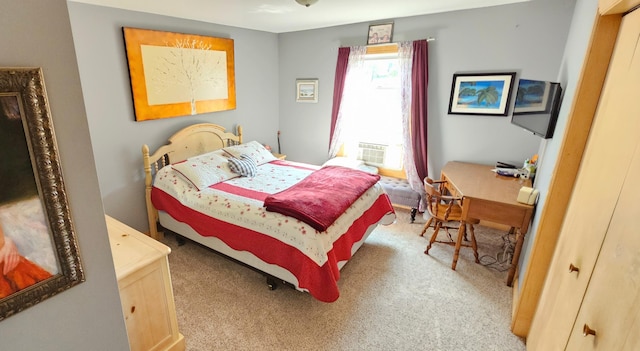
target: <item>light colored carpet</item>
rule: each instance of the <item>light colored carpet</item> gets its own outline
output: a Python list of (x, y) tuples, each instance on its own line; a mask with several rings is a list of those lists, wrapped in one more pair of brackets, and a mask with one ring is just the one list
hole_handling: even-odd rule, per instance
[[(342, 271), (339, 285), (341, 296), (336, 302), (327, 304), (316, 300), (309, 295), (284, 286), (272, 291), (267, 288), (265, 279), (260, 274), (220, 256), (192, 242), (178, 246), (173, 235), (167, 234), (163, 241), (173, 249), (169, 258), (180, 331), (185, 337), (188, 350), (492, 350), (525, 350), (524, 341), (510, 332), (511, 289), (505, 285), (506, 274), (474, 262), (471, 249), (462, 249), (456, 272), (451, 269), (453, 247), (441, 244), (433, 247), (428, 256), (423, 253), (432, 230), (423, 237), (418, 236), (425, 221), (420, 217), (411, 225), (407, 211), (398, 210), (398, 220), (392, 225), (378, 227)], [(479, 252), (483, 262), (490, 262), (503, 248), (502, 232), (484, 227), (477, 227)]]

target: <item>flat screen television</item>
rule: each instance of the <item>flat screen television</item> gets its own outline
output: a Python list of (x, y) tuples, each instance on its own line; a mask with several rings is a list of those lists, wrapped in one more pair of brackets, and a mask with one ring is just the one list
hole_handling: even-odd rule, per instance
[(562, 89), (559, 83), (544, 81), (524, 79), (519, 79), (514, 108), (511, 120), (511, 123), (545, 139), (552, 138), (554, 133), (560, 107)]

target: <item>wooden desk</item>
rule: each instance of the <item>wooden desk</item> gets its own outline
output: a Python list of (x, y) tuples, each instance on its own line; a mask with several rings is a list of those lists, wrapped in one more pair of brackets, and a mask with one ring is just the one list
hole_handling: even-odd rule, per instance
[[(528, 230), (534, 206), (520, 203), (516, 201), (521, 186), (531, 186), (531, 180), (501, 176), (491, 171), (494, 167), (486, 165), (458, 162), (448, 162), (443, 168), (441, 172), (442, 179), (447, 181), (447, 188), (452, 194), (463, 198), (462, 203), (463, 211), (462, 215), (463, 221), (469, 219), (477, 219), (506, 225), (517, 229), (516, 235), (517, 239), (511, 266), (507, 279), (507, 285), (511, 287), (525, 236)], [(462, 235), (458, 235), (458, 239), (455, 249), (453, 270), (456, 263), (460, 248)]]

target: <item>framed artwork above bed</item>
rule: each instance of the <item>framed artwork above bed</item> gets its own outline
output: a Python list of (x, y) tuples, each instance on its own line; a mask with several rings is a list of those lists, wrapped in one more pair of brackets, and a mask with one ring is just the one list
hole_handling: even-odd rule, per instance
[(234, 58), (234, 41), (230, 39), (191, 34), (187, 34), (123, 27), (123, 31), (134, 105), (135, 119), (141, 121), (191, 115), (235, 109), (236, 105)]

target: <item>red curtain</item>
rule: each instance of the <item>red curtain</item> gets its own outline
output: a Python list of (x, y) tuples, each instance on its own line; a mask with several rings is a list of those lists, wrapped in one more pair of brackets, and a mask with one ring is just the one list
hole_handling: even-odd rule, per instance
[(330, 146), (333, 138), (342, 98), (349, 57), (350, 53), (350, 47), (339, 47), (338, 56), (334, 83), (333, 104), (332, 110), (329, 143)]
[(423, 179), (428, 175), (427, 152), (427, 99), (428, 77), (428, 44), (426, 40), (418, 40), (413, 42), (412, 84), (411, 124), (412, 146), (415, 164), (419, 179)]

